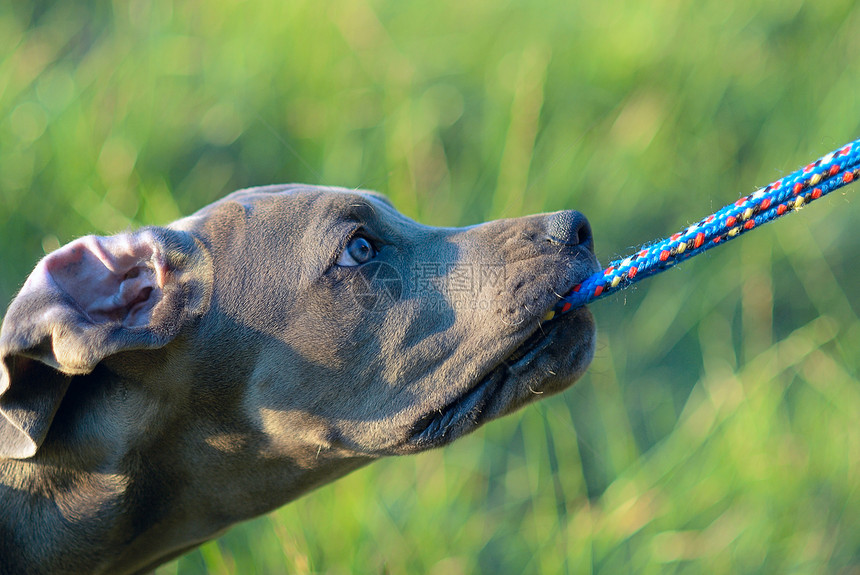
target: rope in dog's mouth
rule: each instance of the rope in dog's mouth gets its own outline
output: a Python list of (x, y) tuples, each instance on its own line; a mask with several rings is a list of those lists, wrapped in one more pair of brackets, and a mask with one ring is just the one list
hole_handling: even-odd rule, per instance
[(573, 288), (543, 319), (548, 320), (555, 316), (585, 305), (670, 268), (680, 262), (726, 242), (779, 217), (791, 213), (841, 187), (860, 179), (860, 138), (737, 201), (666, 239), (645, 245), (637, 252), (625, 258), (613, 261), (605, 269), (594, 274)]

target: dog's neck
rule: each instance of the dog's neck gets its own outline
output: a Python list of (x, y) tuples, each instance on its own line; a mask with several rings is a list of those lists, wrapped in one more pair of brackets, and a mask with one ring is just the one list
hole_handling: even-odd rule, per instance
[(15, 573), (45, 573), (72, 568), (95, 572), (104, 569), (106, 559), (114, 555), (123, 537), (129, 533), (129, 524), (117, 531), (117, 526), (130, 521), (124, 514), (124, 505), (128, 484), (115, 474), (63, 469), (62, 458), (56, 459), (46, 455), (33, 460), (0, 460), (0, 498), (3, 502), (3, 512), (0, 523), (0, 571), (3, 575)]
[[(147, 414), (147, 401), (138, 396), (145, 387), (114, 376), (109, 392), (77, 394), (59, 410), (50, 435), (33, 459), (0, 459), (0, 575), (23, 573), (87, 572), (119, 574), (145, 572), (205, 541), (214, 538), (235, 523), (265, 513), (371, 461), (367, 458), (345, 458), (334, 451), (315, 452), (311, 446), (291, 445), (292, 458), (279, 457), (261, 444), (267, 439), (258, 431), (235, 424), (218, 430), (201, 427), (193, 414), (151, 408), (157, 417)], [(103, 373), (74, 379), (72, 385), (86, 387), (87, 377), (105, 377)], [(145, 437), (146, 441), (131, 444), (130, 436)], [(131, 432), (130, 424), (146, 430)], [(294, 455), (304, 452), (306, 456), (297, 461)]]

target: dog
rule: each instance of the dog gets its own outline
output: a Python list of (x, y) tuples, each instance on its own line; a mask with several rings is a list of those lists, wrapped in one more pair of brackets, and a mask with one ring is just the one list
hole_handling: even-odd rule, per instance
[(0, 574), (143, 573), (221, 534), (235, 523), (263, 514), (383, 456), (415, 453), (449, 444), (488, 421), (567, 388), (585, 371), (593, 356), (596, 326), (586, 307), (549, 319), (560, 296), (599, 269), (587, 220), (579, 212), (567, 211), (490, 222), (461, 229), (423, 226), (398, 213), (385, 197), (374, 192), (296, 185), (242, 189), (173, 224), (107, 237), (86, 236), (43, 257), (8, 308), (0, 334)]

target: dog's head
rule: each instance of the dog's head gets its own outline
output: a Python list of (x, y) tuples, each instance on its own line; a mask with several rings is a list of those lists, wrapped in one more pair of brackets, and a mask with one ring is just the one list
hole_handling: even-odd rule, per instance
[[(323, 455), (375, 456), (413, 452), (446, 444), (486, 422), (569, 386), (583, 373), (593, 355), (595, 328), (586, 308), (544, 321), (559, 297), (597, 269), (589, 226), (581, 215), (571, 211), (491, 222), (465, 228), (436, 228), (420, 225), (398, 213), (386, 199), (376, 193), (301, 186), (241, 190), (172, 225), (108, 238), (84, 237), (42, 259), (7, 312), (0, 337), (0, 457), (30, 458), (46, 437), (62, 441), (77, 437), (110, 437), (129, 448), (141, 441), (125, 428), (139, 426), (156, 435), (165, 428), (188, 448), (193, 439), (228, 454), (247, 449), (269, 457), (286, 456), (304, 466)], [(81, 410), (116, 410), (110, 418), (81, 414)], [(50, 432), (52, 420), (62, 420), (63, 436)], [(112, 429), (92, 430), (95, 421), (108, 422)]]

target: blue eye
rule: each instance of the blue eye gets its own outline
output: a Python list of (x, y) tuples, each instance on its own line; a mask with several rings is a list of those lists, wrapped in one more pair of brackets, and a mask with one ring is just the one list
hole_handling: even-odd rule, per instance
[(348, 267), (360, 265), (368, 262), (374, 258), (377, 252), (369, 241), (365, 237), (357, 236), (350, 240), (345, 249), (337, 261), (337, 265)]

